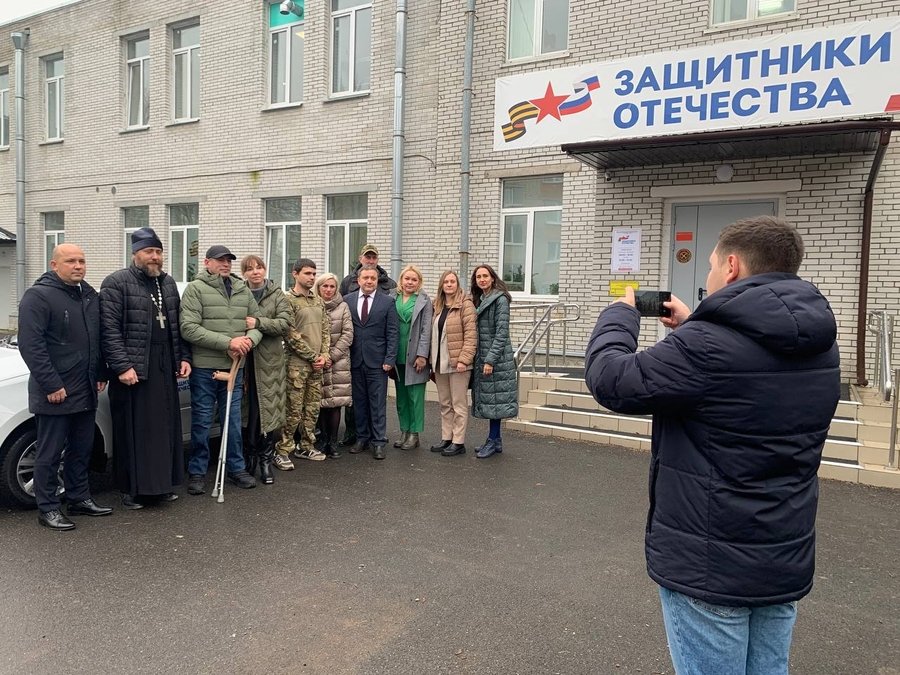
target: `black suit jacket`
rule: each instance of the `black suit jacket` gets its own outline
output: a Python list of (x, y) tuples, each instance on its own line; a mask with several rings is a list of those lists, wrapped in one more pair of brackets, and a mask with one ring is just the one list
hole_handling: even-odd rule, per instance
[(367, 321), (364, 325), (359, 318), (357, 306), (361, 291), (355, 291), (343, 297), (349, 306), (354, 328), (354, 337), (351, 347), (351, 368), (365, 367), (378, 370), (385, 364), (395, 367), (399, 340), (399, 322), (394, 299), (376, 289), (371, 298)]

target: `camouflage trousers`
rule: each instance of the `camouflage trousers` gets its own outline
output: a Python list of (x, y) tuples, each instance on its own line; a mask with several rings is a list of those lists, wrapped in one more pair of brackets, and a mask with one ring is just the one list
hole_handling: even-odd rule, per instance
[(278, 454), (287, 455), (295, 448), (295, 431), (299, 437), (299, 447), (301, 451), (312, 449), (315, 440), (314, 431), (319, 413), (322, 395), (322, 370), (314, 370), (307, 364), (298, 364), (289, 362), (287, 366), (286, 396), (285, 403), (285, 424), (281, 432), (281, 440), (275, 445)]

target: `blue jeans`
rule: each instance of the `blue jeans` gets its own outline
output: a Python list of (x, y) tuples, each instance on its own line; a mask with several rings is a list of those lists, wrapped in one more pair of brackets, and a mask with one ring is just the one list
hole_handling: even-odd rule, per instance
[[(212, 425), (215, 406), (218, 402), (220, 426), (224, 424), (227, 395), (227, 382), (212, 379), (213, 369), (193, 368), (189, 377), (191, 396), (191, 456), (188, 469), (190, 475), (206, 475), (209, 462), (209, 432)], [(241, 409), (243, 368), (236, 375), (231, 401), (226, 462), (227, 472), (235, 472), (245, 470), (245, 465), (242, 449), (241, 422)]]
[(758, 607), (734, 607), (711, 604), (659, 586), (663, 613), (670, 653), (677, 675), (787, 675), (791, 637), (797, 610), (797, 602)]

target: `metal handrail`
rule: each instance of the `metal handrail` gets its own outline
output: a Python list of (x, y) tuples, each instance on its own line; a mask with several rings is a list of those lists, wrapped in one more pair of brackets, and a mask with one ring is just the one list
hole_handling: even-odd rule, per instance
[(885, 402), (890, 402), (896, 380), (892, 379), (893, 371), (891, 353), (893, 342), (893, 318), (885, 311), (869, 311), (867, 329), (876, 335), (875, 370), (875, 378), (880, 394)]
[[(898, 412), (898, 400), (900, 396), (894, 396), (892, 407), (890, 437), (888, 466), (896, 469), (895, 465), (897, 434)], [(894, 371), (894, 382), (900, 381), (900, 367)]]
[[(514, 355), (517, 373), (521, 371), (524, 364), (531, 358), (531, 372), (536, 373), (536, 349), (543, 339), (545, 343), (545, 362), (544, 367), (545, 375), (549, 375), (550, 361), (550, 347), (551, 333), (554, 326), (561, 324), (563, 332), (562, 336), (563, 362), (566, 363), (567, 355), (567, 324), (579, 320), (581, 315), (581, 306), (576, 303), (554, 302), (512, 305), (511, 311), (532, 311), (532, 319), (512, 319), (509, 324), (513, 325), (532, 324), (531, 329), (516, 349)], [(538, 319), (537, 311), (544, 308), (542, 315)], [(555, 316), (561, 312), (563, 316)], [(569, 315), (570, 310), (574, 313)]]

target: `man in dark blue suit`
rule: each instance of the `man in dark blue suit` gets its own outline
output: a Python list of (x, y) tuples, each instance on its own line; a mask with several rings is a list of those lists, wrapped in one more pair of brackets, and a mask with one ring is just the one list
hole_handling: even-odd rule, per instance
[(388, 372), (395, 367), (398, 346), (399, 322), (394, 300), (386, 294), (378, 292), (378, 269), (373, 265), (364, 265), (358, 272), (359, 290), (344, 296), (349, 307), (354, 325), (354, 337), (351, 347), (352, 394), (357, 436), (357, 440), (350, 450), (353, 454), (363, 452), (371, 444), (374, 459), (385, 459), (386, 431), (386, 404)]

